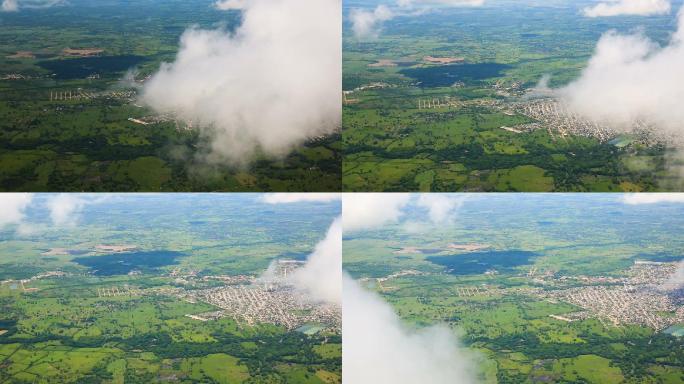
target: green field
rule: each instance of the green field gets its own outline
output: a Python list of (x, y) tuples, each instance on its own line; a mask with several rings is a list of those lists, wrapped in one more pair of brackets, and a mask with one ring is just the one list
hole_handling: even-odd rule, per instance
[[(551, 87), (559, 87), (576, 78), (592, 53), (597, 39), (608, 29), (627, 31), (643, 28), (649, 36), (659, 41), (667, 40), (672, 17), (593, 19), (581, 17), (580, 9), (589, 2), (551, 2), (530, 7), (513, 1), (502, 1), (478, 7), (443, 7), (417, 14), (402, 14), (384, 23), (377, 38), (355, 37), (349, 23), (345, 24), (343, 44), (343, 87), (346, 99), (343, 110), (343, 188), (347, 191), (486, 191), (517, 192), (536, 191), (603, 192), (681, 190), (682, 184), (668, 145), (619, 134), (608, 138), (587, 135), (565, 134), (515, 110), (513, 106), (525, 99), (523, 95), (545, 75), (551, 76)], [(353, 9), (370, 9), (382, 2), (363, 0), (345, 2), (345, 15)], [(423, 58), (430, 57), (462, 59), (460, 64), (442, 65), (428, 62)], [(539, 124), (535, 129), (517, 131), (505, 128)], [(438, 101), (440, 106), (426, 108), (425, 103)], [(394, 65), (375, 65), (390, 60)]]
[[(218, 287), (221, 283), (205, 276), (258, 276), (277, 258), (301, 257), (310, 253), (340, 209), (338, 203), (285, 206), (264, 205), (255, 194), (232, 195), (162, 195), (108, 196), (107, 200), (87, 205), (74, 227), (52, 225), (43, 208), (51, 195), (39, 195), (34, 203), (38, 209), (29, 211), (25, 221), (34, 229), (31, 234), (18, 235), (14, 226), (0, 226), (0, 383), (153, 383), (306, 383), (337, 384), (341, 383), (341, 337), (339, 333), (319, 327), (317, 332), (304, 333), (267, 322), (250, 325), (228, 316), (202, 321), (188, 317), (222, 309), (208, 303), (183, 297), (178, 293)], [(141, 250), (131, 253), (127, 260), (136, 267), (135, 273), (117, 273), (105, 270), (110, 265), (102, 261), (113, 254), (97, 250), (96, 245), (103, 244), (131, 244)], [(155, 258), (144, 267), (142, 257)], [(165, 260), (168, 254), (175, 255), (175, 260)], [(75, 262), (85, 257), (90, 264)], [(54, 248), (71, 250), (67, 254)], [(162, 252), (158, 250), (174, 250), (178, 253)]]
[[(206, 162), (207, 139), (182, 121), (164, 119), (145, 125), (128, 120), (156, 116), (154, 112), (138, 105), (137, 95), (140, 82), (157, 70), (162, 62), (172, 62), (177, 54), (180, 35), (191, 26), (210, 28), (220, 25), (234, 28), (240, 17), (239, 12), (216, 11), (212, 0), (163, 2), (156, 0), (130, 2), (121, 0), (92, 1), (74, 0), (63, 6), (0, 13), (0, 132), (0, 191), (336, 191), (340, 190), (341, 163), (339, 134), (311, 140), (279, 160), (257, 152), (253, 161), (240, 165)], [(100, 49), (96, 56), (76, 57), (64, 49)], [(135, 86), (123, 81), (130, 69), (139, 83)], [(30, 53), (16, 57), (17, 52)], [(72, 96), (65, 100), (64, 93)]]
[[(569, 321), (562, 320), (586, 309), (553, 296), (557, 292), (600, 285), (599, 277), (628, 278), (635, 260), (672, 262), (684, 260), (684, 242), (676, 234), (682, 227), (681, 205), (628, 206), (620, 202), (618, 196), (599, 194), (478, 194), (466, 199), (449, 222), (431, 223), (426, 213), (411, 203), (398, 223), (346, 235), (344, 241), (344, 268), (352, 275), (389, 302), (402, 320), (411, 328), (442, 324), (451, 328), (472, 353), (477, 352), (479, 378), (481, 383), (684, 383), (684, 338), (675, 335), (684, 323), (660, 330), (638, 323), (613, 324), (605, 318), (593, 314)], [(451, 244), (481, 244), (486, 249), (472, 252), (447, 248)], [(473, 257), (476, 265), (500, 260), (493, 266), (471, 270)], [(448, 267), (432, 262), (441, 258), (452, 260)], [(681, 309), (681, 293), (674, 295), (675, 308)], [(396, 253), (406, 247), (424, 251), (415, 253)], [(419, 223), (416, 229), (408, 229), (407, 223)], [(674, 318), (674, 311), (663, 315)]]

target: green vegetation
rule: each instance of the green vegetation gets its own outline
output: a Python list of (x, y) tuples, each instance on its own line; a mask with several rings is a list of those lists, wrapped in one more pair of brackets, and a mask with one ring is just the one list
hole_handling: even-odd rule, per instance
[[(626, 32), (641, 26), (656, 40), (667, 39), (672, 17), (591, 19), (582, 17), (580, 10), (586, 2), (528, 6), (519, 2), (507, 1), (488, 4), (482, 7), (446, 7), (419, 15), (399, 16), (385, 23), (377, 39), (357, 39), (346, 24), (343, 45), (343, 88), (346, 92), (343, 113), (343, 188), (347, 191), (539, 191), (603, 192), (681, 190), (682, 182), (662, 145), (645, 142), (626, 135), (600, 139), (595, 136), (564, 135), (543, 125), (531, 130), (505, 129), (538, 122), (513, 110), (510, 106), (522, 100), (522, 95), (545, 75), (551, 75), (551, 86), (558, 87), (576, 78), (592, 53), (600, 34), (611, 28)], [(345, 13), (354, 8), (372, 8), (377, 1), (346, 1)], [(441, 64), (428, 61), (428, 57), (449, 59), (456, 62)], [(425, 102), (440, 104), (426, 109)]]
[(212, 6), (213, 0), (163, 2), (156, 0), (135, 1), (111, 0), (101, 1), (75, 0), (64, 6), (0, 13), (0, 182), (0, 191), (323, 191), (339, 191), (341, 187), (340, 137), (334, 136), (308, 142), (283, 159), (274, 159), (258, 154), (254, 162), (241, 166), (210, 164), (203, 159), (207, 139), (199, 138), (198, 131), (172, 119), (164, 119), (145, 125), (128, 120), (156, 116), (151, 110), (136, 106), (136, 88), (122, 81), (130, 69), (138, 81), (155, 72), (161, 63), (173, 61), (178, 48), (180, 34), (193, 25), (210, 28), (222, 23), (231, 28), (239, 21), (239, 13), (218, 11)]
[[(337, 384), (341, 383), (341, 335), (327, 331), (307, 334), (266, 323), (250, 326), (231, 317), (202, 321), (185, 316), (218, 311), (217, 307), (203, 302), (187, 300), (176, 293), (219, 286), (218, 280), (202, 279), (206, 276), (259, 275), (276, 258), (294, 254), (308, 254), (324, 234), (332, 219), (339, 214), (339, 203), (314, 204), (303, 207), (273, 206), (260, 202), (260, 196), (251, 194), (203, 195), (166, 194), (117, 197), (91, 205), (84, 211), (76, 227), (52, 226), (40, 210), (29, 212), (26, 222), (36, 229), (29, 235), (17, 236), (15, 227), (0, 227), (0, 383), (150, 383), (157, 382)], [(96, 249), (101, 244), (124, 244), (137, 247), (137, 251), (110, 253)], [(36, 196), (38, 206), (44, 206), (49, 195)], [(66, 273), (40, 276), (52, 270)], [(120, 293), (102, 295), (115, 289)]]
[[(561, 194), (487, 194), (469, 197), (459, 209), (454, 220), (408, 231), (405, 222), (347, 235), (344, 240), (344, 268), (356, 278), (367, 278), (367, 286), (382, 295), (409, 326), (444, 324), (452, 328), (466, 346), (482, 355), (480, 374), (483, 383), (684, 383), (684, 349), (683, 324), (657, 331), (644, 325), (628, 324), (615, 325), (594, 315), (568, 322), (553, 316), (569, 316), (583, 309), (572, 304), (549, 297), (548, 293), (561, 289), (596, 285), (578, 278), (625, 277), (635, 260), (684, 261), (684, 239), (677, 235), (684, 224), (680, 205), (629, 206), (619, 201), (619, 196), (600, 194), (565, 195)], [(430, 219), (424, 210), (408, 208), (404, 221), (422, 223)], [(450, 248), (449, 244), (471, 245), (473, 250)], [(416, 253), (396, 253), (404, 248), (417, 249)], [(646, 252), (655, 248), (662, 252)]]

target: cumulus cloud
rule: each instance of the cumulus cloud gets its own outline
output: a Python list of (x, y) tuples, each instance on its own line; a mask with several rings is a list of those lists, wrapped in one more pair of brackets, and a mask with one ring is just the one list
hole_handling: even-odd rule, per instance
[(20, 10), (20, 8), (31, 9), (49, 8), (49, 7), (66, 4), (66, 0), (3, 0), (0, 9), (4, 12), (15, 12)]
[(667, 281), (663, 285), (664, 290), (677, 290), (684, 289), (684, 261), (681, 261), (673, 275), (670, 276)]
[(262, 195), (260, 199), (264, 202), (270, 204), (284, 204), (306, 202), (329, 202), (339, 200), (341, 199), (340, 194), (332, 193), (269, 193), (271, 194)]
[(246, 8), (248, 1), (246, 0), (220, 0), (215, 3), (215, 8), (221, 10), (242, 9)]
[(1, 8), (3, 12), (15, 12), (19, 10), (19, 6), (17, 2), (17, 0), (3, 0)]
[(477, 7), (481, 6), (485, 4), (485, 0), (398, 0), (397, 3), (400, 6), (405, 7), (425, 5), (426, 6), (436, 6), (461, 7)]
[(75, 226), (77, 223), (84, 208), (88, 205), (99, 203), (105, 200), (107, 197), (99, 196), (93, 196), (70, 193), (63, 193), (51, 197), (47, 202), (47, 207), (53, 224), (57, 226)]
[(584, 8), (583, 12), (586, 17), (605, 17), (627, 15), (633, 15), (646, 16), (660, 14), (665, 14), (669, 13), (671, 9), (671, 5), (669, 0), (605, 0), (593, 6)]
[[(430, 229), (435, 224), (445, 224), (453, 221), (455, 213), (463, 204), (468, 196), (461, 194), (443, 194), (439, 193), (427, 194), (381, 193), (355, 193), (353, 194), (344, 194), (342, 198), (343, 204), (343, 212), (344, 230), (348, 232), (363, 230), (375, 229), (390, 224), (395, 224), (403, 221), (403, 231), (417, 233)], [(426, 212), (429, 220), (406, 215), (411, 208), (417, 209)]]
[(28, 193), (4, 193), (0, 195), (0, 229), (4, 229), (6, 226), (17, 225), (20, 232), (25, 231), (26, 230), (24, 221), (25, 217), (25, 211), (31, 203), (33, 199), (33, 195)]
[(633, 193), (621, 196), (621, 201), (626, 204), (633, 205), (651, 204), (670, 203), (684, 203), (684, 193)]
[(382, 22), (389, 20), (395, 17), (395, 12), (385, 5), (379, 5), (374, 10), (362, 9), (353, 9), (350, 13), (350, 17), (352, 25), (352, 31), (356, 37), (377, 37), (379, 33)]
[(544, 74), (533, 88), (528, 89), (523, 97), (524, 99), (528, 99), (544, 98), (553, 97), (556, 95), (556, 91), (550, 87), (551, 78), (552, 78), (550, 74)]
[(674, 273), (662, 284), (661, 289), (669, 291), (676, 291), (684, 288), (684, 261), (680, 261)]
[(662, 47), (640, 32), (624, 35), (614, 31), (608, 32), (602, 36), (598, 43), (594, 54), (579, 79), (558, 91), (558, 95), (566, 101), (571, 109), (593, 120), (609, 124), (616, 128), (630, 129), (637, 120), (645, 121), (666, 135), (682, 138), (683, 134), (684, 108), (681, 108), (681, 102), (684, 98), (684, 53), (684, 12), (680, 11), (678, 18), (678, 27), (667, 45)]
[(475, 362), (473, 355), (462, 348), (453, 332), (444, 326), (436, 326), (414, 330), (404, 325), (391, 307), (376, 294), (366, 290), (346, 275), (343, 279), (343, 359), (344, 369), (343, 382), (351, 384), (381, 383), (404, 384), (424, 383), (439, 384), (467, 384), (476, 383)]
[(201, 136), (208, 144), (201, 159), (214, 163), (242, 164), (251, 160), (257, 152), (276, 157), (284, 156), (297, 146), (310, 139), (336, 131), (341, 124), (341, 0), (259, 0), (243, 1), (229, 0), (216, 3), (218, 9), (242, 9), (242, 24), (233, 32), (223, 29), (209, 30), (191, 28), (182, 35), (179, 50), (175, 62), (163, 64), (159, 70), (144, 86), (141, 100), (159, 112), (175, 112), (180, 118), (191, 122), (199, 128)]
[(349, 16), (352, 26), (352, 31), (357, 38), (377, 38), (381, 30), (383, 22), (390, 20), (398, 16), (407, 16), (425, 13), (436, 7), (475, 7), (484, 5), (485, 0), (397, 0), (393, 6), (381, 5), (372, 10), (366, 9), (352, 9)]
[(342, 219), (337, 217), (330, 227), (324, 239), (317, 244), (312, 254), (310, 254), (304, 266), (292, 274), (291, 278), (293, 283), (298, 287), (306, 291), (313, 300), (334, 303), (341, 303), (342, 297)]
[(403, 208), (409, 203), (411, 196), (407, 194), (381, 193), (354, 193), (352, 194), (344, 194), (342, 199), (343, 203), (343, 222), (344, 230), (348, 232), (353, 231), (376, 228), (386, 224), (395, 223), (404, 215)]
[(461, 207), (464, 201), (465, 195), (451, 194), (430, 193), (420, 194), (417, 202), (417, 206), (428, 210), (428, 213), (431, 221), (436, 224), (443, 224), (451, 221), (456, 210)]
[(70, 194), (60, 194), (53, 197), (47, 202), (47, 206), (50, 212), (50, 217), (54, 225), (60, 226), (65, 225), (76, 225), (77, 217), (80, 213), (86, 204), (86, 200), (76, 195)]

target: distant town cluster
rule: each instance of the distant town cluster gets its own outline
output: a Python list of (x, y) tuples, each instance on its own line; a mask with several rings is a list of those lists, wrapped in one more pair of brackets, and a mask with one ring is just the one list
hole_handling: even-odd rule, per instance
[(512, 112), (534, 119), (534, 123), (520, 125), (521, 130), (532, 130), (542, 128), (547, 129), (551, 137), (557, 134), (562, 137), (575, 136), (595, 138), (601, 142), (608, 142), (614, 139), (622, 133), (628, 133), (634, 137), (633, 141), (639, 142), (649, 146), (660, 143), (664, 143), (673, 145), (677, 144), (676, 139), (660, 132), (644, 120), (635, 120), (631, 127), (618, 128), (606, 123), (589, 119), (572, 110), (568, 105), (554, 97), (545, 97), (541, 98), (525, 99), (519, 102), (505, 103)]
[(215, 320), (224, 317), (231, 317), (240, 324), (246, 324), (250, 326), (266, 323), (282, 326), (290, 331), (309, 324), (314, 324), (335, 332), (341, 331), (341, 305), (326, 303), (314, 302), (289, 282), (287, 276), (302, 266), (300, 262), (288, 260), (282, 260), (275, 263), (267, 272), (268, 276), (256, 277), (242, 275), (238, 276), (212, 276), (211, 280), (222, 281), (223, 286), (205, 289), (184, 290), (177, 295), (190, 302), (203, 302), (216, 306), (222, 310), (199, 314), (189, 314), (185, 316), (201, 321)]
[[(660, 262), (637, 260), (624, 274), (615, 276), (560, 275), (555, 271), (541, 269), (535, 266), (517, 276), (526, 278), (531, 284), (524, 286), (503, 287), (495, 284), (457, 285), (453, 287), (453, 296), (466, 300), (485, 297), (518, 295), (529, 296), (553, 302), (565, 302), (579, 308), (574, 312), (549, 315), (554, 319), (569, 322), (593, 318), (597, 319), (607, 326), (639, 325), (651, 328), (657, 332), (664, 330), (674, 325), (684, 323), (684, 288), (676, 278), (680, 262)], [(381, 292), (389, 292), (397, 290), (397, 286), (390, 284), (396, 279), (426, 275), (432, 273), (410, 269), (398, 271), (384, 277), (359, 279), (364, 283), (370, 283)], [(468, 249), (472, 251), (488, 245), (471, 244), (459, 245), (454, 243), (450, 248)], [(413, 253), (422, 253), (421, 248), (412, 246), (400, 249), (394, 254)], [(495, 270), (489, 270), (485, 275), (496, 275), (500, 273)]]
[(678, 267), (678, 263), (666, 263), (638, 261), (627, 271), (627, 277), (568, 277), (559, 279), (560, 284), (581, 285), (565, 289), (554, 289), (538, 291), (548, 298), (566, 302), (581, 307), (582, 311), (555, 317), (560, 320), (571, 321), (594, 317), (617, 326), (630, 324), (646, 326), (659, 331), (684, 321), (684, 291), (678, 285), (668, 283)]
[(553, 131), (563, 136), (574, 135), (588, 137), (593, 137), (602, 142), (609, 141), (617, 135), (616, 131), (594, 121), (586, 119), (578, 114), (573, 112), (563, 103), (555, 99), (549, 98), (545, 98), (518, 103), (514, 104), (514, 110), (518, 113), (536, 120), (549, 130), (551, 135)]
[[(138, 297), (158, 295), (175, 297), (193, 303), (202, 302), (215, 306), (219, 310), (203, 313), (189, 313), (184, 316), (200, 321), (208, 321), (228, 317), (243, 325), (254, 326), (261, 324), (272, 324), (281, 326), (288, 330), (296, 330), (301, 327), (309, 326), (316, 332), (324, 329), (337, 333), (341, 332), (341, 305), (311, 301), (306, 294), (295, 287), (288, 277), (302, 267), (303, 262), (292, 260), (280, 260), (273, 263), (269, 269), (261, 276), (237, 275), (210, 275), (200, 276), (199, 271), (194, 270), (186, 271), (176, 268), (170, 271), (167, 276), (173, 279), (173, 285), (143, 288), (127, 284), (95, 287), (93, 293), (96, 298), (103, 299), (122, 297)], [(11, 279), (0, 281), (0, 285), (6, 285), (21, 292), (37, 292), (39, 288), (29, 286), (30, 283), (44, 279), (68, 277), (70, 274), (60, 271), (51, 271), (36, 275), (30, 278), (18, 280)], [(134, 245), (97, 245), (94, 252), (106, 254), (128, 252), (139, 248)], [(42, 253), (44, 255), (68, 255), (75, 251), (64, 248), (53, 248)]]

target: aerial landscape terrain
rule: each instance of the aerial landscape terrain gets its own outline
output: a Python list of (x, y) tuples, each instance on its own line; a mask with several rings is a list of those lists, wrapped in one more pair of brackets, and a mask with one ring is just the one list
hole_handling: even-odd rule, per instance
[[(349, 205), (345, 199), (344, 268), (366, 293), (345, 284), (343, 349), (345, 378), (363, 376), (365, 360), (372, 359), (379, 376), (396, 374), (395, 383), (424, 382), (447, 383), (684, 383), (684, 240), (679, 234), (684, 226), (682, 196), (646, 196), (597, 194), (512, 195), (480, 194), (465, 196), (429, 194), (402, 199), (388, 195), (363, 204), (369, 212), (372, 205), (383, 206), (385, 219), (359, 226), (347, 214)], [(353, 308), (369, 312), (382, 305), (380, 299), (389, 304), (398, 319), (392, 319), (387, 310), (374, 311), (374, 316), (351, 312)], [(389, 346), (374, 355), (363, 351), (380, 342)], [(399, 367), (392, 362), (403, 358), (406, 362)], [(362, 298), (372, 294), (376, 299)]]
[[(321, 65), (332, 70), (335, 87), (322, 80), (313, 92), (300, 84), (309, 80), (306, 76), (290, 79), (287, 70), (296, 70), (297, 60), (311, 62), (305, 51), (277, 63), (282, 71), (270, 71), (276, 52), (266, 43), (252, 39), (253, 31), (240, 27), (243, 20), (258, 19), (264, 7), (243, 17), (241, 8), (221, 5), (226, 1), (98, 0), (43, 1), (39, 0), (5, 0), (0, 10), (0, 191), (324, 191), (341, 189), (341, 157), (339, 153), (339, 72), (337, 66)], [(332, 94), (335, 112), (329, 123), (330, 110), (311, 102), (307, 98), (323, 99), (321, 88)], [(206, 48), (207, 55), (200, 54), (207, 36), (212, 34), (214, 46)], [(277, 76), (285, 76), (298, 87), (278, 82)], [(290, 18), (303, 28), (310, 27), (304, 21)], [(287, 95), (291, 90), (303, 96), (299, 99)], [(340, 61), (338, 57), (326, 55), (326, 60)], [(304, 102), (309, 112), (295, 105)], [(340, 5), (334, 0), (326, 0), (333, 7)], [(189, 60), (183, 51), (196, 54)], [(326, 43), (335, 49), (336, 41)], [(326, 14), (315, 16), (326, 21)], [(302, 118), (288, 116), (296, 112)], [(226, 57), (216, 57), (219, 50)], [(278, 41), (280, 47), (289, 42)], [(290, 28), (285, 22), (280, 28)]]
[[(681, 100), (680, 86), (682, 18), (676, 20), (682, 2), (625, 0), (602, 2), (617, 8), (623, 4), (662, 5), (650, 15), (595, 14), (587, 10), (598, 1), (507, 1), (419, 1), (348, 0), (344, 2), (343, 75), (343, 186), (346, 191), (532, 191), (593, 191), (597, 192), (682, 190), (682, 141), (681, 116), (670, 119)], [(611, 78), (608, 64), (627, 68), (613, 70), (616, 78)], [(610, 57), (610, 48), (622, 49), (624, 58), (616, 54)], [(582, 113), (595, 107), (598, 115)]]
[(341, 382), (341, 311), (339, 303), (314, 298), (299, 282), (314, 250), (341, 209), (338, 201), (277, 204), (255, 194), (225, 195), (3, 195), (0, 200), (4, 215), (0, 219), (0, 383), (296, 383), (329, 384)]

